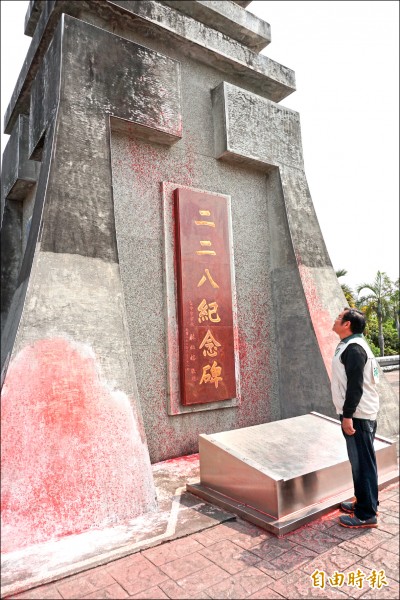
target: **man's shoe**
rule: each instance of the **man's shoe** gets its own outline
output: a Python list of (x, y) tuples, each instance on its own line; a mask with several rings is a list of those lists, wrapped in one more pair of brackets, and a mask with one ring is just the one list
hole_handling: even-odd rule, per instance
[(355, 500), (354, 502), (343, 502), (340, 504), (340, 508), (343, 512), (352, 514), (353, 512), (354, 514), (354, 508), (356, 504)]
[[(356, 503), (356, 501), (352, 502), (344, 502), (340, 504), (340, 509), (344, 512), (349, 514), (353, 514), (355, 509)], [(378, 516), (380, 512), (376, 512), (376, 516)]]
[(377, 518), (378, 517), (374, 516), (366, 520), (362, 520), (358, 518), (354, 515), (355, 516), (346, 516), (348, 515), (339, 517), (339, 524), (344, 527), (351, 528), (377, 528), (378, 526)]

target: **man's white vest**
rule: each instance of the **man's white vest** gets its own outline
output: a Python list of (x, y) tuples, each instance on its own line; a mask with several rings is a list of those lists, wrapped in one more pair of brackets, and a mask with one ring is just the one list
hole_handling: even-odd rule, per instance
[(350, 345), (355, 343), (361, 346), (365, 351), (367, 355), (367, 361), (365, 365), (363, 375), (364, 379), (362, 396), (353, 417), (363, 419), (375, 420), (379, 409), (379, 396), (376, 387), (379, 382), (379, 370), (377, 362), (370, 348), (364, 338), (360, 337), (355, 337), (348, 341), (341, 341), (337, 347), (332, 362), (332, 378), (331, 385), (333, 402), (338, 414), (342, 414), (345, 400), (347, 385), (347, 378), (345, 368), (340, 359), (341, 355)]

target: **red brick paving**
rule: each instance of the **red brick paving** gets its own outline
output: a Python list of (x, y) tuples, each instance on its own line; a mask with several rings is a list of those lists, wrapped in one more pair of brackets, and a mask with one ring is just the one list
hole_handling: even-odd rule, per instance
[[(189, 599), (200, 598), (268, 599), (291, 598), (388, 599), (399, 598), (399, 523), (398, 519), (399, 485), (395, 483), (380, 493), (380, 527), (376, 529), (353, 531), (342, 528), (337, 524), (339, 512), (335, 510), (314, 522), (280, 539), (240, 519), (213, 527), (207, 530), (145, 550), (103, 566), (9, 597), (17, 599), (72, 599), (175, 598)], [(330, 585), (329, 580), (335, 571), (346, 576), (359, 569), (365, 576), (361, 587), (350, 585), (347, 580), (340, 586)], [(377, 571), (384, 570), (387, 583), (380, 588), (372, 587), (367, 579), (373, 570)], [(326, 575), (325, 587), (313, 587), (311, 576), (316, 570)]]

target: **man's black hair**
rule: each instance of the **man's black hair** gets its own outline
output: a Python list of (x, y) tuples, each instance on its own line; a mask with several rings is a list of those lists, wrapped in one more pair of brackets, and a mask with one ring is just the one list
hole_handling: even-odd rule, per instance
[(342, 323), (346, 321), (349, 321), (351, 325), (351, 330), (353, 334), (361, 334), (364, 332), (366, 325), (366, 321), (365, 316), (362, 312), (358, 310), (353, 308), (345, 307), (344, 310), (345, 312), (342, 319)]

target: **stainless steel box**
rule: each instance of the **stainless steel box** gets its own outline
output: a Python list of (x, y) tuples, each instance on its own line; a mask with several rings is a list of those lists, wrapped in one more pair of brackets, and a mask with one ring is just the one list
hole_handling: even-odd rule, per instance
[[(230, 510), (278, 535), (286, 533), (313, 519), (336, 506), (341, 502), (352, 497), (354, 492), (350, 465), (348, 459), (345, 441), (342, 434), (340, 422), (316, 413), (246, 428), (199, 436), (200, 468), (200, 484), (187, 486), (188, 491)], [(395, 442), (376, 436), (375, 443), (380, 487), (397, 480), (398, 472)]]

